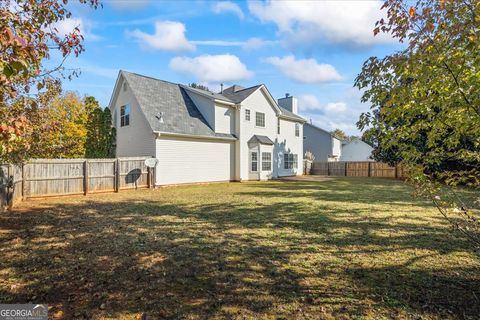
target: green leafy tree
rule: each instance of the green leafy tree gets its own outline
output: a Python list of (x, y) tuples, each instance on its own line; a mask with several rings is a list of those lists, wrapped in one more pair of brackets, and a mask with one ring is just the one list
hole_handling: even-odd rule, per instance
[[(55, 27), (55, 23), (71, 17), (71, 13), (67, 8), (68, 0), (44, 0), (40, 1), (26, 0), (1, 0), (0, 5), (0, 162), (20, 162), (31, 155), (29, 151), (32, 138), (38, 131), (37, 124), (37, 119), (43, 119), (43, 110), (40, 101), (49, 95), (48, 90), (54, 94), (59, 90), (61, 78), (74, 76), (77, 71), (65, 72), (62, 65), (64, 60), (71, 54), (78, 55), (84, 50), (82, 43), (84, 39), (78, 26), (67, 35), (59, 33)], [(43, 63), (49, 59), (52, 51), (59, 51), (63, 58), (61, 63), (51, 68), (46, 68)], [(94, 8), (98, 7), (98, 0), (79, 0), (80, 3), (87, 4)], [(32, 93), (32, 88), (36, 89), (39, 93)], [(49, 124), (40, 123), (41, 127)], [(29, 98), (36, 95), (36, 99)]]
[(342, 130), (338, 128), (332, 131), (331, 130), (331, 134), (338, 139), (344, 141), (342, 140), (346, 140), (348, 137), (346, 133)]
[[(480, 30), (479, 25), (480, 7), (477, 0), (424, 0), (412, 1), (386, 0), (383, 7), (388, 17), (377, 22), (373, 34), (386, 33), (407, 44), (406, 48), (383, 58), (372, 57), (365, 62), (361, 72), (356, 79), (355, 85), (364, 91), (362, 100), (371, 104), (372, 111), (362, 115), (358, 123), (359, 129), (372, 128), (367, 135), (375, 140), (375, 159), (389, 159), (391, 163), (401, 162), (408, 170), (409, 181), (413, 183), (418, 193), (430, 197), (438, 207), (441, 213), (459, 230), (480, 246), (480, 238), (478, 213), (480, 178), (480, 96), (477, 91), (480, 86), (480, 60), (479, 56)], [(460, 185), (470, 187), (473, 192), (463, 201), (455, 187)]]
[(189, 85), (190, 87), (199, 89), (204, 90), (210, 92), (212, 91), (206, 86), (201, 84), (194, 83), (190, 83)]
[(110, 110), (106, 107), (103, 111), (98, 102), (94, 97), (86, 97), (84, 101), (87, 106), (88, 104), (90, 111), (86, 127), (87, 133), (85, 148), (85, 156), (88, 158), (109, 158), (115, 156), (115, 129), (112, 125), (112, 118)]

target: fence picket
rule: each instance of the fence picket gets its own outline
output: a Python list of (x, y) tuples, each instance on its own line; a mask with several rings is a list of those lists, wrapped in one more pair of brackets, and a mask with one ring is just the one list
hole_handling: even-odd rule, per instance
[[(0, 208), (28, 198), (92, 193), (99, 192), (113, 192), (121, 189), (140, 188), (149, 187), (148, 171), (144, 163), (146, 157), (133, 157), (129, 158), (103, 159), (34, 159), (21, 166), (11, 165), (0, 165)], [(11, 176), (13, 180), (13, 188), (7, 188), (6, 183)], [(10, 197), (11, 201), (7, 202)]]

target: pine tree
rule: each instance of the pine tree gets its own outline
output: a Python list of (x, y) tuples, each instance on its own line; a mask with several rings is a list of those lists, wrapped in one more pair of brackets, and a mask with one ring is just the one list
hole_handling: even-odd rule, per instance
[(114, 157), (115, 153), (115, 130), (112, 126), (112, 118), (110, 110), (106, 107), (103, 111), (94, 97), (87, 97), (85, 100), (85, 104), (91, 106), (91, 107), (87, 124), (87, 136), (85, 146), (85, 156), (88, 158), (105, 158)]

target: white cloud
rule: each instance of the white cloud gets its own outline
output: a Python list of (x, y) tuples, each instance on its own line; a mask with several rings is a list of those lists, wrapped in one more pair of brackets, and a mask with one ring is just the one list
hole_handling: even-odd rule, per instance
[(277, 44), (278, 42), (277, 41), (269, 40), (264, 40), (260, 38), (255, 37), (251, 37), (253, 38), (249, 38), (242, 46), (242, 49), (247, 50), (254, 50), (259, 49), (266, 46), (273, 45)]
[(75, 28), (79, 28), (81, 34), (84, 36), (85, 40), (97, 40), (101, 38), (91, 32), (92, 26), (90, 22), (81, 18), (67, 18), (62, 20), (61, 20), (52, 25), (52, 30), (53, 28), (58, 31), (58, 35), (62, 36), (62, 37), (67, 35), (73, 32)]
[(212, 7), (213, 12), (217, 14), (228, 12), (230, 12), (236, 14), (240, 19), (244, 19), (244, 14), (242, 10), (239, 5), (233, 2), (229, 1), (219, 1), (221, 2), (216, 2)]
[(344, 112), (347, 110), (347, 106), (346, 103), (342, 102), (334, 102), (332, 103), (328, 103), (324, 108), (325, 111), (328, 112), (332, 112), (336, 113), (340, 112)]
[(366, 1), (356, 1), (352, 0), (338, 1), (329, 0), (321, 1), (305, 1), (300, 4), (296, 1), (278, 1), (272, 0), (267, 2), (249, 1), (248, 6), (251, 13), (263, 22), (271, 22), (276, 24), (280, 35), (288, 46), (311, 46), (320, 41), (358, 46), (366, 46), (378, 43), (394, 42), (392, 38), (387, 35), (379, 35), (374, 38), (373, 29), (376, 22), (386, 14), (380, 10), (383, 1), (378, 0)]
[(299, 107), (300, 111), (307, 112), (315, 113), (316, 112), (329, 114), (334, 113), (341, 113), (347, 111), (347, 104), (344, 102), (330, 102), (324, 105), (321, 104), (318, 98), (314, 95), (308, 94), (299, 96)]
[(304, 59), (296, 60), (293, 54), (282, 58), (278, 57), (270, 57), (265, 59), (265, 62), (273, 65), (277, 68), (290, 79), (302, 83), (316, 83), (336, 81), (341, 80), (341, 77), (334, 67), (329, 64), (320, 64), (314, 59)]
[(184, 57), (176, 57), (172, 59), (169, 64), (170, 69), (176, 72), (194, 76), (198, 81), (213, 82), (228, 82), (248, 79), (252, 77), (253, 73), (243, 64), (237, 56), (229, 54), (224, 54), (222, 55), (202, 55), (194, 58)]
[(321, 107), (320, 102), (316, 96), (310, 94), (306, 94), (299, 97), (299, 107), (301, 111), (309, 110), (313, 110), (320, 109), (321, 111)]
[(180, 52), (181, 51), (195, 51), (195, 46), (186, 39), (185, 35), (186, 29), (183, 23), (172, 21), (157, 21), (155, 24), (155, 30), (154, 34), (148, 34), (137, 29), (133, 31), (127, 31), (128, 35), (136, 39), (144, 46), (160, 50)]

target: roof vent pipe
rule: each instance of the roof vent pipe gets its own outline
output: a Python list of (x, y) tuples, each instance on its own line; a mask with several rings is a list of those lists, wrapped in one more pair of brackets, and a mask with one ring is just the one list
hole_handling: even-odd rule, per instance
[(221, 88), (221, 92), (219, 93), (223, 94), (223, 83), (220, 84)]

